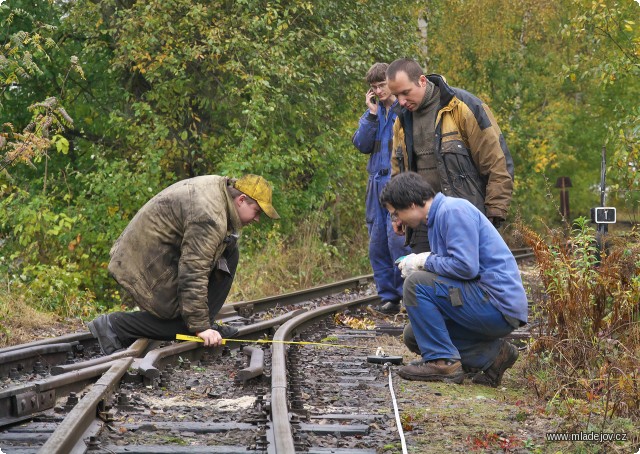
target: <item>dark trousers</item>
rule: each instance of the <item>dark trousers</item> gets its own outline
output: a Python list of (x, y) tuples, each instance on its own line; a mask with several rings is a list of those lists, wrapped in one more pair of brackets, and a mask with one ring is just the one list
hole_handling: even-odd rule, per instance
[(410, 249), (411, 247), (411, 252), (416, 254), (431, 251), (428, 238), (428, 228), (426, 224), (421, 224), (410, 232), (409, 243)]
[[(191, 332), (182, 318), (178, 317), (173, 319), (162, 319), (146, 311), (138, 311), (136, 312), (117, 312), (109, 315), (109, 321), (112, 328), (125, 348), (129, 346), (138, 338), (144, 338), (160, 340), (175, 340), (176, 334), (186, 334)], [(215, 268), (209, 277), (208, 292), (208, 303), (210, 320), (212, 324), (226, 300), (233, 282), (239, 259), (239, 251), (237, 247), (228, 247), (222, 256), (227, 262), (229, 273)]]

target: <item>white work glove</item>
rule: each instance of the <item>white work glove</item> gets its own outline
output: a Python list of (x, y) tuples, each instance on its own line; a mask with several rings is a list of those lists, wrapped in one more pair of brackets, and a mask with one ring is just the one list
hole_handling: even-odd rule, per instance
[(423, 252), (425, 253), (415, 254), (413, 253), (406, 256), (400, 258), (396, 261), (397, 265), (401, 272), (402, 278), (407, 278), (411, 274), (417, 271), (425, 269), (425, 264), (430, 252)]

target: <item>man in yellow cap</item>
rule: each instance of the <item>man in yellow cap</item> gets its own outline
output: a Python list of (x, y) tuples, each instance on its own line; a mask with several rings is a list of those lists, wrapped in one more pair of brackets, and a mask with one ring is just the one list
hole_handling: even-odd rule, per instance
[(107, 355), (130, 345), (138, 338), (173, 340), (178, 333), (194, 333), (203, 340), (206, 347), (220, 345), (223, 338), (230, 338), (237, 334), (237, 328), (215, 323), (215, 317), (224, 303), (231, 287), (239, 259), (239, 253), (236, 242), (241, 228), (259, 220), (262, 212), (272, 219), (279, 219), (278, 214), (272, 204), (272, 188), (262, 176), (247, 175), (237, 180), (215, 175), (207, 175), (181, 181), (170, 186), (156, 195), (141, 208), (113, 245), (110, 254), (109, 272), (123, 289), (125, 300), (131, 300), (142, 310), (134, 312), (118, 312), (102, 315), (88, 324), (89, 331), (98, 339), (102, 352)]

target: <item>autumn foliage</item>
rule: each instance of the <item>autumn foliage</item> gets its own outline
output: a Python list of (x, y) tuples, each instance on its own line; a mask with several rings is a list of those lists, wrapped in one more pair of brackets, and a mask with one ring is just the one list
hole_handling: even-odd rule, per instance
[(569, 237), (559, 230), (551, 230), (546, 238), (524, 226), (519, 227), (524, 240), (534, 250), (543, 290), (540, 298), (535, 300), (534, 319), (538, 322), (533, 329), (525, 376), (540, 395), (574, 416), (592, 415), (602, 421), (615, 416), (640, 416), (640, 297), (640, 234), (635, 230), (622, 236), (601, 235), (583, 219), (578, 219)]

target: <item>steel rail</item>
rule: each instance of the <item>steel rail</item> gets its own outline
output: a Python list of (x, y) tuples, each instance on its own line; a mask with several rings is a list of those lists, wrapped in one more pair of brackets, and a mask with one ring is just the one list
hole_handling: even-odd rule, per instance
[(72, 352), (79, 342), (76, 341), (68, 343), (43, 344), (26, 348), (18, 349), (2, 353), (0, 353), (0, 377), (11, 377), (12, 373), (17, 372), (19, 368), (26, 371), (36, 367), (38, 363), (48, 363), (51, 357), (56, 358), (55, 362), (66, 359), (69, 352)]
[(93, 339), (93, 337), (90, 332), (77, 333), (69, 334), (53, 338), (47, 338), (23, 344), (0, 348), (0, 354), (2, 354), (13, 351), (23, 349), (45, 345), (60, 343), (67, 343), (80, 342)]
[(119, 382), (122, 377), (127, 371), (134, 358), (121, 358), (109, 364), (110, 366), (108, 370), (92, 387), (90, 391), (79, 401), (56, 429), (38, 452), (40, 454), (66, 454), (71, 452), (78, 442), (80, 442), (83, 434), (96, 417), (96, 411), (98, 404)]
[(236, 381), (246, 382), (248, 380), (262, 375), (264, 370), (264, 349), (257, 347), (247, 346), (242, 349), (243, 354), (249, 357), (249, 366), (238, 371), (236, 377)]
[[(180, 355), (182, 353), (198, 349), (204, 349), (203, 344), (199, 342), (192, 342), (191, 341), (174, 344), (149, 352), (138, 364), (138, 371), (146, 378), (152, 380), (160, 376), (160, 372), (159, 367), (170, 358)], [(266, 334), (271, 334), (274, 328), (279, 326), (304, 311), (304, 309), (300, 309), (275, 318), (263, 321), (244, 327), (239, 328), (237, 336), (239, 338), (255, 339), (263, 337)], [(219, 349), (222, 347), (213, 347)]]
[[(65, 394), (62, 390), (78, 391), (108, 369), (110, 363), (117, 359), (139, 357), (147, 348), (150, 342), (148, 339), (138, 339), (126, 350), (102, 357), (71, 365), (55, 367), (55, 373), (45, 379), (25, 385), (17, 386), (0, 391), (0, 427), (13, 424), (31, 418), (36, 414), (53, 407), (55, 400)], [(200, 355), (204, 349), (202, 344), (194, 342), (185, 342), (150, 351), (144, 358), (136, 361), (137, 371), (150, 380), (157, 378), (160, 374), (158, 367), (185, 352), (201, 348)], [(304, 309), (299, 309), (268, 320), (261, 321), (239, 329), (238, 335), (248, 339), (259, 339), (272, 334), (277, 328), (288, 320), (304, 311)]]
[(142, 355), (149, 345), (151, 341), (148, 339), (138, 339), (130, 346), (124, 350), (116, 352), (110, 355), (104, 356), (81, 362), (72, 364), (62, 365), (55, 366), (51, 368), (51, 375), (59, 375), (64, 373), (114, 361), (114, 360), (129, 357), (138, 357)]
[(272, 428), (276, 454), (295, 454), (295, 446), (291, 424), (287, 394), (288, 387), (286, 361), (286, 346), (282, 342), (290, 341), (297, 333), (318, 319), (324, 318), (329, 314), (335, 313), (353, 307), (373, 303), (379, 301), (378, 294), (342, 303), (322, 307), (308, 311), (289, 320), (274, 333), (272, 348), (271, 405), (271, 414)]
[(0, 427), (29, 419), (35, 414), (51, 408), (55, 405), (55, 400), (66, 392), (79, 391), (92, 382), (110, 368), (110, 363), (90, 367), (56, 376), (52, 376), (29, 384), (11, 388), (0, 391)]
[(284, 294), (267, 297), (250, 301), (237, 302), (225, 305), (233, 309), (240, 314), (250, 314), (256, 311), (262, 311), (279, 306), (284, 306), (304, 302), (314, 298), (323, 297), (343, 291), (350, 288), (356, 288), (373, 280), (373, 275), (369, 274), (355, 277), (320, 286)]
[[(76, 344), (76, 350), (81, 345), (86, 346), (88, 342), (96, 343), (90, 332), (80, 332), (31, 342), (0, 349), (0, 376), (10, 376), (13, 368), (17, 372), (35, 367), (36, 361), (40, 361), (43, 353), (48, 354), (49, 360), (45, 363), (51, 367), (51, 374), (54, 375), (111, 361), (116, 358), (131, 356), (127, 353), (118, 352), (113, 355), (73, 364), (62, 364), (67, 359), (68, 349), (61, 344)], [(233, 320), (233, 316), (247, 317), (255, 312), (265, 311), (278, 306), (282, 307), (307, 301), (314, 298), (327, 296), (351, 288), (355, 288), (372, 280), (373, 275), (363, 275), (308, 289), (249, 301), (225, 304), (216, 318), (223, 321)]]
[[(61, 396), (64, 391), (75, 391), (89, 383), (95, 382), (96, 378), (108, 370), (117, 358), (133, 362), (132, 356), (137, 356), (148, 347), (149, 340), (141, 339), (131, 347), (135, 352), (118, 352), (109, 356), (72, 365), (55, 367), (56, 373), (62, 374), (32, 383), (28, 386), (17, 389), (13, 388), (0, 391), (0, 426), (31, 418), (33, 414), (52, 407), (56, 398)], [(240, 328), (239, 336), (258, 339), (271, 334), (277, 329), (273, 340), (290, 340), (296, 332), (303, 330), (316, 319), (359, 305), (370, 304), (379, 301), (379, 295), (374, 295), (344, 303), (321, 307), (307, 312), (303, 309), (292, 311), (282, 316)], [(287, 402), (287, 382), (286, 375), (285, 344), (275, 343), (272, 346), (272, 391), (271, 402), (273, 426), (272, 439), (277, 452), (286, 454), (295, 452), (289, 419), (289, 410)], [(306, 290), (245, 302), (233, 303), (224, 306), (238, 313), (258, 310), (263, 311), (273, 307), (290, 305), (333, 294), (345, 289), (359, 286), (371, 280), (372, 275), (365, 275)], [(148, 357), (136, 360), (136, 366), (143, 375), (156, 376), (157, 366), (168, 360), (170, 355), (199, 348), (203, 345), (192, 341), (154, 350), (146, 355)], [(0, 354), (36, 346), (42, 346), (73, 341), (84, 342), (94, 339), (90, 333), (75, 333), (0, 350)], [(17, 415), (10, 412), (21, 405), (25, 407)], [(74, 433), (83, 431), (74, 429)]]

